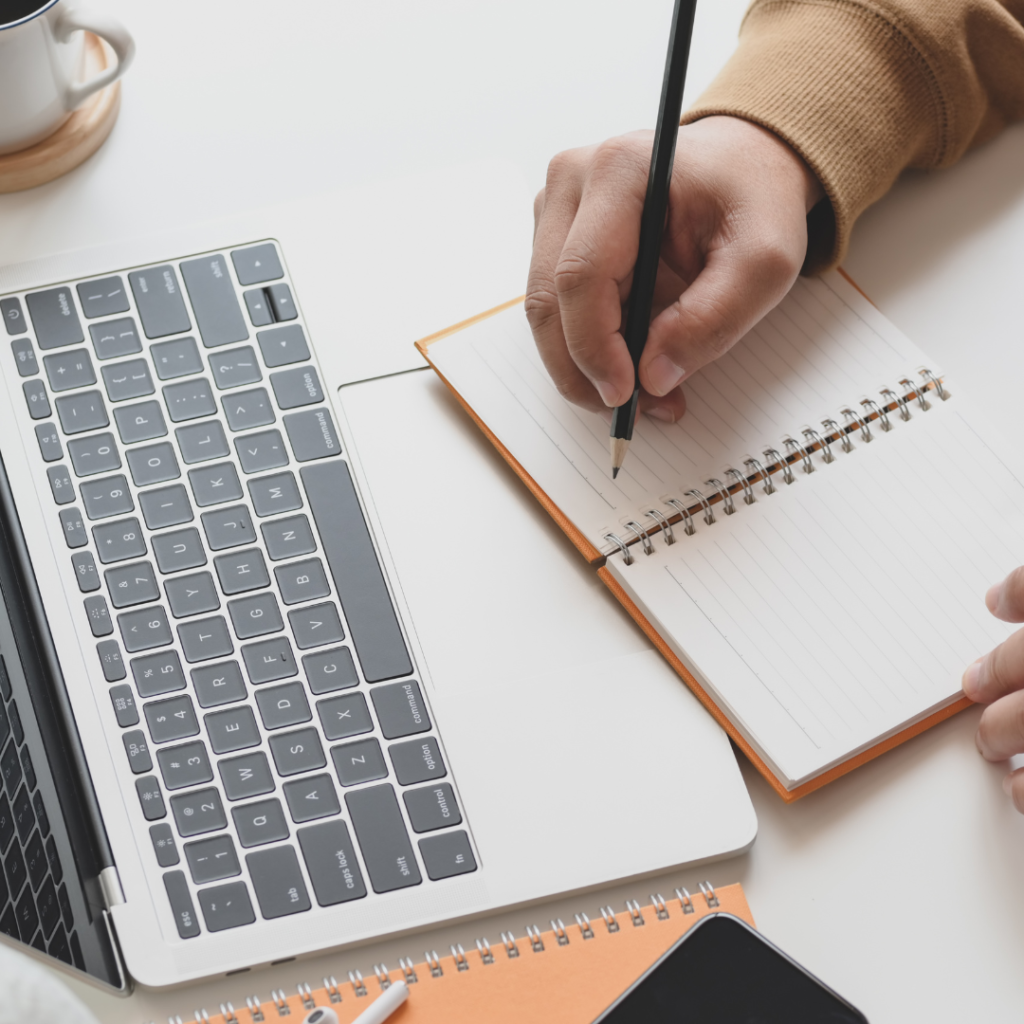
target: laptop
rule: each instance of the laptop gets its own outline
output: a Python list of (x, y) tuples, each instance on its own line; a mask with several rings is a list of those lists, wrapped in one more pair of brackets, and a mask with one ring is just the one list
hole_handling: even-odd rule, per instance
[(260, 211), (247, 217), (89, 249), (0, 270), (0, 592), (0, 939), (117, 991), (224, 975), (736, 854), (751, 844), (757, 825), (730, 743), (610, 599), (599, 590), (411, 347), (415, 338), (498, 303), (525, 272), (530, 209), (515, 173), (479, 166)]

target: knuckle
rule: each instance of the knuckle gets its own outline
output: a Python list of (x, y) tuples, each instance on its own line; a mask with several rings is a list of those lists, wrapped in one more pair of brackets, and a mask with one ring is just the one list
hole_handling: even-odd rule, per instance
[(619, 172), (624, 169), (635, 169), (638, 165), (638, 149), (636, 141), (628, 137), (619, 136), (605, 140), (596, 147), (592, 159), (592, 168), (595, 174), (600, 175), (607, 172)]
[(556, 187), (567, 179), (576, 176), (580, 163), (580, 150), (565, 150), (556, 154), (549, 162), (546, 177), (546, 190)]
[(587, 285), (594, 279), (597, 273), (596, 259), (598, 255), (588, 247), (577, 241), (566, 246), (560, 256), (554, 272), (554, 282), (557, 294), (561, 296), (570, 294)]
[(531, 327), (535, 334), (543, 333), (551, 324), (560, 320), (560, 315), (557, 295), (550, 288), (540, 285), (532, 285), (528, 287), (524, 303), (525, 312)]

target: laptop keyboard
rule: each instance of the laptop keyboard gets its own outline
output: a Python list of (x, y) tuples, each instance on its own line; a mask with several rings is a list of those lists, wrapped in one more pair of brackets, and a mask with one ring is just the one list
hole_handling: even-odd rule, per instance
[(475, 862), (448, 771), (359, 502), (321, 379), (277, 247), (267, 242), (0, 299), (47, 489), (81, 605), (81, 624), (108, 688), (111, 716), (121, 731), (124, 770), (134, 781), (139, 827), (146, 830), (181, 939), (289, 915), (475, 871)]

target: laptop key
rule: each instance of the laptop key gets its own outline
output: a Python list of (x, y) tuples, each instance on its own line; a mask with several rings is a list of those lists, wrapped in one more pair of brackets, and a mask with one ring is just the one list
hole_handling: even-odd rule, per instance
[(284, 785), (283, 790), (293, 822), (299, 823), (339, 814), (340, 808), (334, 784), (329, 775), (323, 774), (295, 780)]
[(217, 409), (211, 385), (204, 377), (164, 386), (162, 390), (165, 403), (171, 420), (177, 423), (212, 415)]
[[(180, 478), (180, 472), (173, 446), (167, 442), (161, 442), (156, 444), (128, 450), (126, 458), (136, 486), (143, 487)], [(191, 519), (190, 513), (187, 519)]]
[(199, 726), (191, 698), (186, 694), (173, 698), (147, 703), (143, 707), (152, 741), (157, 744), (193, 736), (199, 734)]
[(418, 833), (432, 831), (461, 823), (462, 819), (451, 785), (447, 783), (442, 783), (435, 786), (429, 786), (421, 789), (404, 791), (403, 797), (413, 830)]
[(317, 702), (317, 710), (327, 740), (343, 739), (373, 731), (373, 722), (364, 695), (358, 692), (328, 699)]
[(156, 600), (160, 593), (152, 565), (148, 562), (141, 562), (108, 570), (104, 574), (111, 601), (116, 609)]
[(148, 401), (126, 406), (122, 406), (114, 409), (114, 419), (123, 444), (130, 444), (166, 436), (167, 429), (162, 410), (158, 402)]
[(374, 737), (365, 740), (331, 748), (332, 757), (339, 780), (343, 788), (387, 777), (388, 769), (378, 742)]
[(252, 709), (245, 705), (204, 715), (205, 728), (213, 750), (216, 754), (228, 753), (258, 745), (261, 738)]
[(243, 340), (249, 336), (223, 254), (215, 254), (181, 262), (180, 268), (196, 318), (199, 331), (205, 347), (213, 347)]
[(208, 544), (211, 549), (216, 551), (245, 544), (251, 544), (256, 540), (255, 530), (247, 506), (239, 505), (203, 513), (201, 517)]
[(175, 434), (183, 461), (188, 465), (228, 456), (230, 451), (225, 433), (219, 421), (210, 421), (177, 428)]
[(312, 716), (302, 683), (296, 682), (280, 686), (257, 690), (255, 697), (265, 729), (273, 730), (311, 721)]
[(298, 509), (302, 506), (302, 499), (294, 476), (290, 471), (253, 479), (248, 481), (248, 487), (257, 516), (264, 517)]
[(56, 891), (53, 881), (48, 879), (37, 896), (37, 906), (40, 916), (40, 920), (44, 935), (48, 938), (53, 934), (54, 930), (60, 922), (61, 914)]
[(124, 475), (119, 474), (99, 480), (83, 482), (80, 486), (81, 497), (87, 517), (93, 521), (115, 515), (120, 515), (134, 510), (134, 504)]
[(219, 792), (213, 787), (170, 797), (171, 809), (179, 835), (185, 838), (225, 828), (227, 821)]
[(209, 466), (205, 466), (190, 470), (188, 475), (197, 506), (205, 507), (242, 498), (243, 494), (236, 470), (232, 463), (227, 462)]
[(145, 734), (141, 729), (123, 734), (122, 739), (132, 772), (136, 775), (151, 771), (152, 767), (152, 761), (147, 740)]
[(329, 906), (365, 897), (366, 889), (356, 858), (353, 844), (344, 821), (333, 821), (298, 829), (297, 836), (317, 901), (320, 906)]
[(384, 737), (389, 740), (427, 731), (431, 728), (431, 722), (423, 701), (418, 684), (414, 679), (371, 689), (371, 695)]
[(178, 634), (186, 660), (191, 664), (197, 662), (226, 656), (233, 653), (234, 646), (224, 618), (219, 615), (200, 620), (181, 624), (177, 628)]
[(238, 393), (224, 397), (222, 401), (223, 409), (231, 430), (237, 432), (271, 424), (275, 421), (275, 414), (267, 392), (263, 387)]
[(249, 313), (250, 320), (254, 327), (266, 326), (274, 322), (273, 317), (265, 291), (261, 289), (253, 289), (242, 293)]
[(195, 340), (192, 336), (151, 344), (150, 353), (159, 379), (168, 380), (201, 372), (204, 366)]
[(130, 654), (170, 644), (172, 640), (171, 628), (166, 611), (158, 605), (149, 608), (121, 613), (118, 617), (118, 624), (125, 648)]
[(103, 399), (99, 391), (89, 391), (78, 394), (65, 396), (55, 399), (56, 410), (65, 434), (74, 434), (109, 426), (109, 421)]
[(234, 801), (273, 792), (275, 785), (267, 757), (262, 751), (236, 757), (220, 760), (217, 765), (228, 800)]
[(318, 734), (312, 727), (284, 734), (278, 734), (269, 738), (269, 747), (279, 775), (286, 776), (322, 768), (327, 764)]
[[(112, 471), (121, 468), (121, 461), (113, 435), (109, 432), (71, 440), (68, 443), (68, 450), (76, 476), (83, 477)], [(37, 428), (37, 434), (41, 428)]]
[(305, 649), (335, 643), (346, 638), (337, 610), (333, 604), (327, 602), (289, 612), (288, 616), (296, 645), (301, 649)]
[(269, 430), (260, 433), (247, 435), (235, 439), (235, 446), (243, 471), (248, 474), (257, 473), (287, 465), (288, 457), (280, 432), (276, 430)]
[(103, 360), (122, 357), (142, 351), (142, 344), (133, 318), (127, 317), (89, 326), (94, 351), (98, 359)]
[(201, 740), (190, 743), (158, 750), (157, 759), (166, 789), (173, 790), (185, 788), (213, 781), (213, 772), (205, 746)]
[(419, 840), (419, 847), (428, 876), (432, 880), (438, 880), (475, 871), (477, 866), (466, 832), (460, 830), (426, 838)]
[(92, 530), (94, 541), (101, 563), (107, 564), (145, 555), (147, 551), (145, 541), (138, 520), (133, 517), (115, 522), (97, 525)]
[(336, 456), (341, 453), (341, 445), (329, 409), (322, 408), (285, 416), (283, 420), (296, 460), (300, 462), (306, 462)]
[(154, 555), (161, 572), (167, 574), (201, 566), (206, 563), (206, 553), (197, 529), (190, 528), (152, 537)]
[(10, 343), (18, 371), (20, 377), (32, 377), (38, 375), (39, 371), (34, 349), (29, 338), (20, 338)]
[(165, 584), (165, 590), (172, 615), (176, 618), (180, 618), (217, 610), (220, 606), (220, 601), (212, 575), (207, 571), (167, 580)]
[(143, 698), (147, 698), (185, 689), (186, 683), (178, 654), (171, 649), (151, 655), (132, 659), (130, 665), (139, 695)]
[(24, 382), (23, 391), (31, 418), (36, 420), (46, 418), (51, 415), (51, 409), (45, 386), (41, 380), (35, 379)]
[(98, 638), (110, 635), (114, 630), (106, 600), (103, 596), (97, 595), (86, 598), (83, 602), (90, 627), (93, 636)]
[(72, 557), (72, 562), (80, 592), (87, 593), (100, 589), (101, 584), (97, 567), (91, 551), (75, 553)]
[(171, 826), (167, 822), (151, 826), (149, 834), (159, 867), (171, 867), (177, 865), (180, 860)]
[(256, 919), (245, 883), (240, 881), (206, 889), (199, 890), (198, 896), (207, 928), (211, 932), (217, 932), (253, 923)]
[(280, 802), (275, 798), (235, 807), (231, 812), (240, 843), (245, 849), (288, 838), (289, 830)]
[(136, 781), (136, 788), (145, 819), (149, 821), (158, 820), (166, 817), (166, 808), (158, 780), (153, 776), (147, 776)]
[(305, 601), (329, 596), (330, 588), (320, 559), (313, 558), (275, 568), (275, 574), (282, 599), (288, 605), (301, 603)]
[(46, 472), (52, 496), (56, 504), (61, 505), (67, 504), (75, 500), (74, 487), (67, 466), (49, 467)]
[(309, 910), (311, 905), (295, 850), (290, 846), (283, 846), (246, 855), (246, 862), (262, 916), (266, 919), (272, 919)]
[(19, 928), (23, 942), (27, 944), (31, 943), (35, 947), (35, 937), (39, 922), (38, 913), (32, 895), (31, 886), (25, 888), (16, 905), (16, 912)]
[(88, 351), (83, 348), (67, 352), (53, 354), (43, 357), (44, 368), (51, 388), (54, 392), (59, 392), (92, 385), (96, 383), (96, 375)]
[(83, 312), (87, 318), (92, 319), (127, 311), (130, 306), (121, 276), (111, 276), (78, 284), (77, 289)]
[(25, 333), (28, 329), (20, 301), (17, 297), (0, 299), (0, 312), (9, 336)]
[(315, 694), (325, 693), (356, 686), (359, 680), (351, 652), (346, 646), (303, 656), (302, 662), (304, 673), (311, 691)]
[(262, 524), (261, 529), (269, 556), (275, 561), (310, 553), (317, 549), (307, 518), (301, 515)]
[(297, 668), (289, 640), (285, 635), (272, 639), (244, 645), (241, 650), (250, 681), (255, 684), (269, 682), (295, 675)]
[(185, 876), (183, 872), (179, 870), (165, 873), (163, 877), (165, 889), (178, 932), (180, 938), (185, 939), (200, 935), (200, 929)]
[(27, 870), (19, 843), (14, 843), (11, 847), (4, 859), (4, 871), (10, 892), (15, 895), (20, 891), (27, 878)]
[(231, 257), (240, 284), (246, 286), (279, 279), (284, 276), (275, 245), (271, 242), (255, 246), (231, 251)]
[(132, 687), (126, 684), (118, 684), (108, 691), (118, 724), (121, 728), (127, 728), (138, 724), (140, 719)]
[(126, 678), (126, 671), (118, 642), (114, 640), (106, 640), (97, 644), (97, 650), (105, 680), (110, 683)]
[(36, 425), (35, 432), (40, 454), (45, 462), (52, 462), (63, 458), (63, 450), (58, 432), (52, 421)]
[(432, 781), (445, 777), (447, 773), (436, 739), (432, 736), (390, 745), (388, 749), (390, 758), (400, 785), (408, 785)]
[(129, 282), (147, 339), (153, 339), (188, 331), (191, 325), (174, 268), (170, 264), (129, 273)]
[(324, 401), (324, 393), (315, 369), (311, 365), (277, 372), (271, 375), (270, 380), (280, 409), (291, 409)]
[(388, 783), (346, 793), (345, 801), (374, 892), (381, 893), (420, 884), (422, 879), (393, 788)]
[(193, 513), (187, 492), (182, 485), (174, 485), (153, 491), (144, 492), (139, 495), (139, 504), (147, 525), (152, 530), (160, 529), (189, 522), (193, 519)]
[(289, 286), (285, 282), (269, 286), (266, 290), (274, 316), (275, 320), (279, 322), (284, 322), (292, 320), (298, 316)]
[(210, 357), (210, 365), (217, 388), (223, 390), (255, 383), (263, 379), (254, 349), (250, 345), (238, 348), (220, 352)]
[(223, 592), (228, 596), (269, 586), (269, 574), (261, 551), (257, 547), (243, 551), (221, 555), (214, 559), (214, 563)]
[(12, 807), (16, 829), (23, 845), (27, 842), (29, 836), (35, 826), (35, 817), (27, 787), (24, 783), (18, 791), (16, 796), (12, 803)]
[(49, 836), (50, 830), (50, 825), (43, 798), (41, 791), (36, 791), (33, 795), (32, 800), (41, 836), (45, 837)]
[(237, 637), (243, 640), (283, 630), (283, 622), (277, 600), (273, 593), (267, 592), (238, 599), (228, 602), (228, 611)]
[(241, 869), (231, 836), (226, 834), (185, 844), (184, 850), (193, 880), (197, 886), (240, 875)]
[[(6, 796), (0, 791), (0, 853), (6, 850), (15, 833), (14, 825), (10, 805)], [(0, 873), (0, 885), (3, 885), (3, 877)]]
[(77, 343), (85, 340), (82, 328), (70, 289), (66, 285), (55, 288), (26, 295), (26, 301), (39, 346), (45, 350)]
[(146, 361), (141, 358), (103, 367), (102, 374), (108, 398), (113, 403), (151, 395), (156, 390)]
[(240, 669), (236, 661), (227, 661), (211, 665), (199, 666), (191, 671), (193, 687), (199, 704), (205, 708), (218, 706), (244, 699), (247, 694), (245, 683)]

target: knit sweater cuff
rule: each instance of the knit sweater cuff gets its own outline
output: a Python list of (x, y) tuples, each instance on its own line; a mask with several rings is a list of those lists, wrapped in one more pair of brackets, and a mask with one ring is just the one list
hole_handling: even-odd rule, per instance
[(754, 4), (744, 22), (737, 51), (705, 93), (683, 117), (683, 125), (711, 115), (730, 115), (752, 121), (774, 132), (798, 152), (821, 182), (828, 201), (819, 204), (808, 218), (809, 244), (805, 272), (819, 271), (839, 263), (846, 251), (852, 226), (862, 211), (886, 192), (903, 169), (913, 163), (928, 165), (937, 161), (943, 115), (941, 95), (928, 66), (906, 34), (875, 8), (857, 0), (762, 0)]

